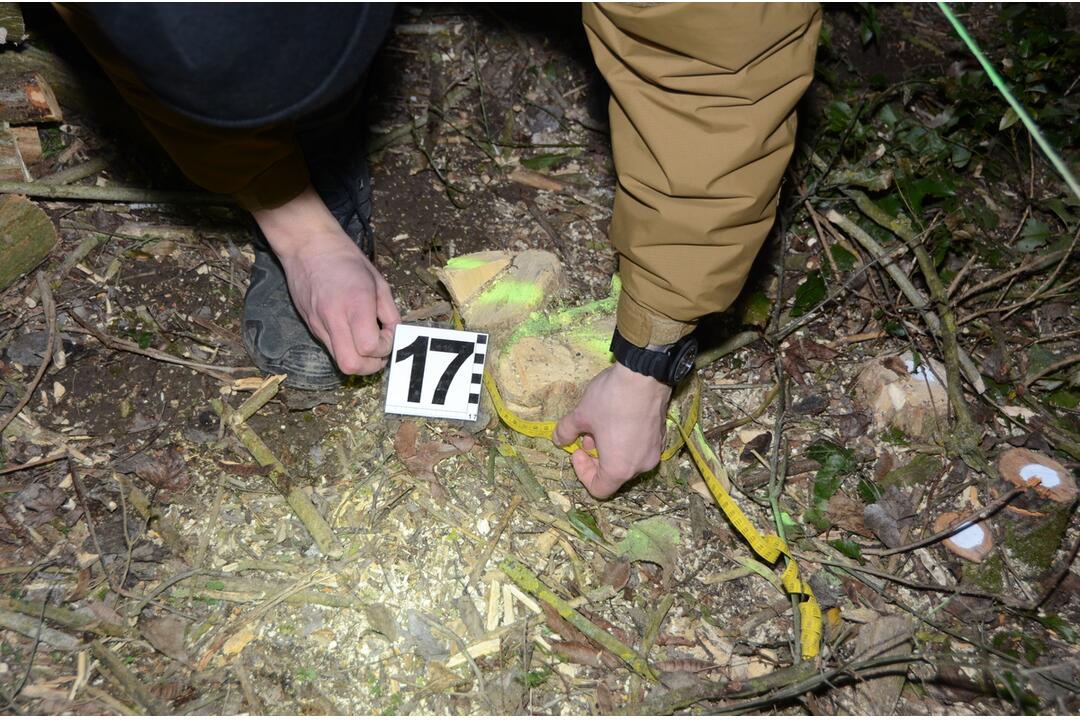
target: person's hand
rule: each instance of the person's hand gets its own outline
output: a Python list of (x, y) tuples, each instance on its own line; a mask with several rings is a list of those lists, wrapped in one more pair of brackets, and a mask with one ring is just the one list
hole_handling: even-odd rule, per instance
[[(616, 363), (596, 376), (587, 387), (578, 405), (558, 422), (552, 439), (558, 446), (565, 446), (581, 435), (583, 448), (574, 452), (571, 459), (575, 472), (590, 494), (599, 499), (610, 497), (626, 482), (638, 474), (650, 470), (660, 462), (667, 410), (671, 395), (671, 387)], [(595, 449), (600, 457), (593, 457), (585, 451)]]
[(392, 349), (393, 329), (401, 320), (388, 283), (340, 226), (310, 186), (304, 193), (279, 208), (255, 211), (254, 215), (285, 271), (290, 294), (299, 312), (311, 331), (327, 347), (342, 373), (363, 375), (375, 373), (384, 367)]

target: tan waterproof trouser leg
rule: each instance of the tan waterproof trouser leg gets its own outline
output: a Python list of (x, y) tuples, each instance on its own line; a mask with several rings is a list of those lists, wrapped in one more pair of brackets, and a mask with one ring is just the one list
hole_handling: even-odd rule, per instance
[(615, 165), (618, 179), (610, 236), (619, 256), (624, 291), (619, 307), (619, 331), (634, 344), (670, 343), (690, 331), (701, 316), (727, 308), (738, 294), (774, 219), (780, 182), (793, 150), (796, 129), (795, 106), (811, 82), (822, 11), (816, 4), (585, 4), (582, 16), (596, 62), (611, 88), (610, 123)]

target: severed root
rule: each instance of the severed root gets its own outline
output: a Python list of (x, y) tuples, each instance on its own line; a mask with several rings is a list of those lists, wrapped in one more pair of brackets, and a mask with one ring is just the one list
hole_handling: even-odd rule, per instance
[(618, 638), (591, 622), (569, 604), (544, 585), (542, 581), (519, 561), (509, 558), (499, 564), (500, 569), (516, 584), (522, 589), (551, 606), (564, 618), (591, 640), (618, 657), (634, 671), (652, 683), (656, 683), (657, 679), (644, 658), (637, 651), (621, 642)]

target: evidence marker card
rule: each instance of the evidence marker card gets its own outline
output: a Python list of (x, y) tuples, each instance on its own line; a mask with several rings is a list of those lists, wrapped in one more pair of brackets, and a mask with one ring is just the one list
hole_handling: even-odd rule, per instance
[(396, 327), (393, 351), (390, 359), (385, 408), (385, 413), (473, 421), (477, 418), (489, 336), (485, 333), (401, 324)]

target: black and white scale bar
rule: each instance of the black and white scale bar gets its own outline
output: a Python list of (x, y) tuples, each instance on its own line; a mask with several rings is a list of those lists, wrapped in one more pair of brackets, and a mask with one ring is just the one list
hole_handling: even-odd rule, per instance
[(475, 351), (473, 361), (473, 370), (468, 401), (470, 412), (474, 419), (477, 416), (482, 392), (483, 378), (483, 372), (487, 348), (488, 335), (484, 334), (478, 334), (475, 343)]

